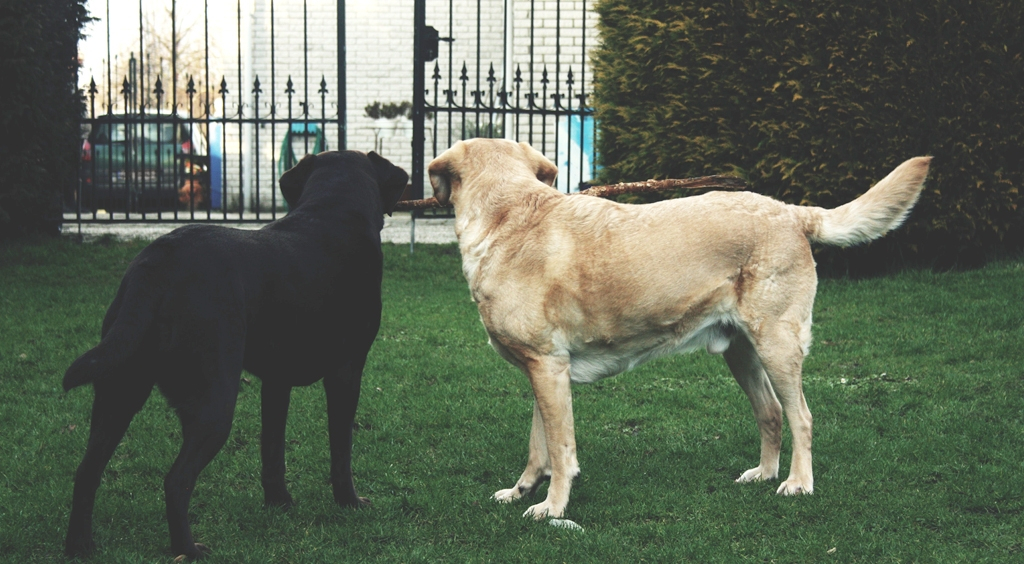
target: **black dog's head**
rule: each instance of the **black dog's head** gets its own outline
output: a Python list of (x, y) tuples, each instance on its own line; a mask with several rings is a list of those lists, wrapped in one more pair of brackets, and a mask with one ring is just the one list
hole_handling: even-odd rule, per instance
[(382, 212), (391, 215), (408, 184), (408, 176), (406, 172), (374, 152), (366, 154), (354, 151), (331, 151), (313, 155), (307, 155), (297, 164), (282, 175), (280, 179), (280, 189), (290, 209), (297, 208), (305, 194), (307, 185), (314, 171), (324, 170), (325, 183), (330, 185), (348, 183), (353, 175), (368, 175), (375, 181)]

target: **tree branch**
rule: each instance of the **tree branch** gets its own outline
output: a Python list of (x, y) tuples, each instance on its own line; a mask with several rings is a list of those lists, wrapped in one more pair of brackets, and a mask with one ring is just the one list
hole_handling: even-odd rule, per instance
[(614, 184), (615, 185), (594, 186), (577, 194), (599, 197), (609, 197), (624, 194), (652, 193), (671, 190), (712, 189), (735, 190), (742, 190), (747, 188), (746, 182), (737, 177), (716, 175), (702, 177), (679, 179), (652, 180)]
[[(715, 175), (711, 176), (681, 179), (650, 180), (638, 182), (621, 183), (612, 185), (597, 186), (569, 195), (584, 195), (598, 197), (610, 197), (622, 194), (651, 193), (670, 190), (691, 189), (704, 189), (743, 190), (747, 188), (746, 182), (736, 177)], [(418, 200), (404, 200), (397, 203), (395, 211), (407, 211), (451, 207), (439, 204), (435, 198), (427, 198)]]

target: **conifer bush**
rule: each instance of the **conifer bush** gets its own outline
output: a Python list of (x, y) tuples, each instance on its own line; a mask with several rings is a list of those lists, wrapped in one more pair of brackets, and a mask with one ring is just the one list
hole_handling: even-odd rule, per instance
[(594, 92), (603, 182), (735, 173), (748, 181), (752, 190), (795, 204), (835, 207), (857, 197), (907, 157), (934, 155), (932, 171), (921, 199), (904, 228), (866, 247), (841, 252), (819, 251), (819, 262), (842, 255), (845, 267), (860, 271), (918, 260), (942, 266), (969, 265), (996, 251), (1019, 251), (1024, 245), (1024, 215), (1020, 190), (1024, 176), (1024, 33), (1024, 3), (1006, 0), (860, 0), (722, 0), (679, 2), (672, 0), (598, 0), (602, 42), (593, 59), (596, 86)]
[(77, 86), (77, 44), (83, 24), (88, 20), (84, 0), (4, 0), (0, 5), (0, 117), (0, 239), (35, 232), (55, 232), (61, 221), (62, 197), (73, 195), (77, 179), (81, 142), (80, 125), (84, 108), (82, 95)]

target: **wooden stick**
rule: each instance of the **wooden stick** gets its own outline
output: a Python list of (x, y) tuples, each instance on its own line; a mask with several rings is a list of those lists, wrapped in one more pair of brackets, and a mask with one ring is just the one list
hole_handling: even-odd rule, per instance
[(395, 207), (395, 211), (409, 211), (422, 209), (441, 208), (451, 207), (450, 204), (446, 205), (441, 205), (435, 198), (431, 197), (430, 198), (414, 200), (402, 200), (398, 201)]
[(738, 189), (746, 189), (747, 185), (742, 179), (736, 177), (715, 175), (711, 176), (681, 179), (650, 180), (638, 182), (632, 182), (601, 186), (595, 186), (577, 193), (584, 195), (602, 197), (607, 197), (630, 193), (649, 193), (679, 189), (702, 189), (706, 188), (731, 190)]
[[(681, 189), (708, 189), (742, 190), (747, 188), (745, 181), (736, 177), (715, 175), (703, 177), (680, 179), (650, 180), (638, 182), (621, 183), (612, 185), (595, 186), (569, 195), (584, 195), (598, 197), (608, 197), (630, 193), (652, 193), (662, 191)], [(394, 211), (407, 211), (425, 209), (450, 207), (450, 205), (440, 205), (434, 197), (424, 199), (398, 201)]]

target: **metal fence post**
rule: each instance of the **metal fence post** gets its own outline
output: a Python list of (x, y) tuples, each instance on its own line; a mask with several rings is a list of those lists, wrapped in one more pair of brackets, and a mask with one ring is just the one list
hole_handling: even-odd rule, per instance
[(425, 134), (425, 108), (425, 76), (424, 31), (426, 19), (426, 0), (415, 0), (414, 17), (414, 69), (412, 102), (413, 106), (412, 125), (413, 129), (412, 140), (412, 172), (411, 176), (412, 190), (411, 197), (416, 199), (423, 198)]
[(347, 116), (346, 51), (346, 11), (345, 0), (337, 0), (337, 60), (338, 83), (338, 150), (347, 150)]

